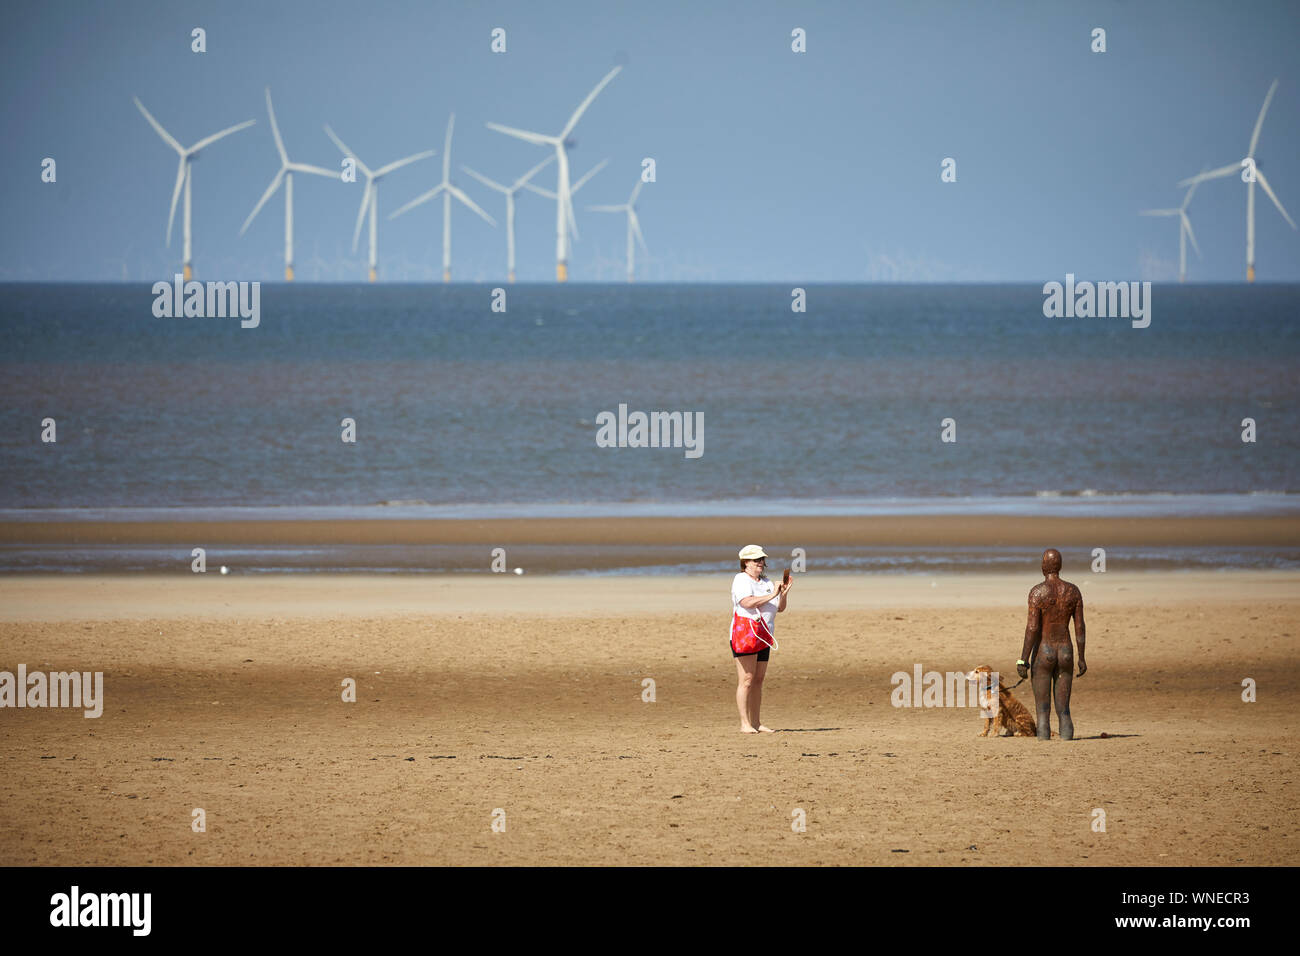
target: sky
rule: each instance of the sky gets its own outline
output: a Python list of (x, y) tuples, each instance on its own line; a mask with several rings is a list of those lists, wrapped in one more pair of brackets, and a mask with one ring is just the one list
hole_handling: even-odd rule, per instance
[[(1139, 209), (1180, 205), (1179, 179), (1242, 159), (1269, 84), (1280, 80), (1257, 148), (1258, 163), (1294, 220), (1300, 210), (1300, 3), (1083, 0), (1076, 2), (765, 2), (761, 0), (554, 0), (546, 2), (263, 0), (67, 2), (6, 5), (0, 37), (4, 129), (0, 281), (164, 279), (180, 269), (180, 210), (169, 250), (164, 239), (178, 159), (134, 107), (133, 95), (185, 146), (244, 119), (258, 122), (206, 149), (193, 166), (194, 258), (197, 278), (278, 280), (283, 274), (284, 201), (277, 193), (241, 237), (239, 228), (279, 168), (262, 92), (268, 85), (291, 159), (339, 170), (342, 155), (322, 131), (327, 122), (371, 168), (428, 148), (440, 154), (391, 174), (380, 189), (380, 278), (426, 282), (441, 276), (442, 200), (388, 221), (387, 214), (439, 182), (447, 117), (456, 112), (451, 178), (500, 222), (497, 229), (454, 205), (452, 271), (456, 280), (495, 283), (505, 274), (504, 199), (460, 172), (463, 163), (498, 181), (513, 179), (546, 156), (546, 150), (490, 131), (487, 121), (554, 134), (606, 71), (624, 65), (579, 122), (571, 155), (575, 179), (602, 158), (610, 162), (579, 194), (570, 279), (607, 282), (624, 278), (625, 218), (583, 208), (625, 202), (649, 157), (657, 175), (643, 187), (637, 208), (649, 252), (637, 261), (640, 281), (778, 282), (1036, 282), (1075, 276), (1102, 281), (1177, 278), (1178, 220), (1140, 217)], [(362, 185), (300, 175), (295, 182), (296, 269), (300, 280), (364, 281), (367, 237), (351, 250)], [(1244, 281), (1246, 185), (1232, 176), (1201, 185), (1188, 210), (1202, 255), (1189, 250), (1188, 281)], [(555, 270), (555, 204), (524, 192), (517, 209), (518, 280), (551, 281)], [(1257, 190), (1256, 263), (1259, 281), (1300, 282), (1300, 236)], [(194, 28), (206, 31), (206, 53), (191, 50)], [(955, 159), (956, 182), (940, 180), (945, 158)], [(506, 53), (490, 49), (495, 28), (505, 30)], [(40, 179), (46, 157), (55, 159), (56, 182)], [(791, 50), (796, 27), (806, 32), (806, 53)], [(1097, 27), (1106, 30), (1106, 52), (1091, 51)], [(553, 165), (537, 181), (554, 189)]]

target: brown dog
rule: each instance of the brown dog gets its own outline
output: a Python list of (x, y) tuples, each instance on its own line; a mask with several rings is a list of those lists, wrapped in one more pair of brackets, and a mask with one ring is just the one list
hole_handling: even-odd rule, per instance
[[(994, 736), (1036, 737), (1037, 733), (1036, 721), (1028, 709), (1017, 700), (1010, 690), (999, 679), (997, 717), (984, 717), (984, 731), (978, 736), (987, 737), (992, 726)], [(985, 713), (992, 711), (991, 677), (993, 670), (987, 665), (982, 665), (966, 675), (967, 680), (976, 685), (980, 706)]]

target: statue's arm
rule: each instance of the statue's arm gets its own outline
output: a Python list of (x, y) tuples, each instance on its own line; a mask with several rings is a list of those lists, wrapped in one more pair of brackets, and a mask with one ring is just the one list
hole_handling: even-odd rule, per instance
[(1035, 594), (1031, 590), (1028, 605), (1028, 617), (1024, 639), (1022, 647), (1021, 659), (1029, 664), (1041, 640), (1042, 632), (1042, 611), (1035, 598)]
[(1073, 616), (1075, 636), (1080, 677), (1086, 671), (1085, 654), (1086, 628), (1084, 614), (1084, 606), (1081, 593), (1078, 594)]

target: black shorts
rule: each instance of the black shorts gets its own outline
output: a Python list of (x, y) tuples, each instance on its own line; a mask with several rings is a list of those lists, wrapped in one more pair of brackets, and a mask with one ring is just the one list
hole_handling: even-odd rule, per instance
[(770, 657), (771, 648), (766, 646), (763, 650), (756, 652), (750, 652), (750, 654), (742, 654), (735, 652), (733, 647), (733, 657), (750, 656), (756, 653), (758, 662), (768, 662)]

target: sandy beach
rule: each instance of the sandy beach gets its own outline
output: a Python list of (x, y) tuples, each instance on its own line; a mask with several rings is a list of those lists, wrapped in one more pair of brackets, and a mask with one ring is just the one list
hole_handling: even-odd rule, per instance
[[(739, 735), (726, 633), (728, 577), (587, 578), (544, 575), (13, 576), (0, 579), (0, 670), (103, 671), (105, 704), (98, 720), (71, 709), (0, 709), (0, 864), (439, 864), (1296, 865), (1300, 808), (1294, 744), (1300, 725), (1300, 668), (1295, 659), (1300, 573), (1083, 573), (1066, 568), (1087, 602), (1089, 674), (1075, 681), (1076, 742), (981, 738), (977, 709), (891, 707), (894, 672), (967, 670), (984, 662), (1012, 671), (1034, 575), (799, 575), (779, 626), (762, 711), (776, 735)], [(1257, 703), (1242, 702), (1242, 679), (1257, 682)], [(356, 680), (356, 703), (341, 700), (343, 679)], [(195, 807), (205, 811), (206, 833), (191, 830)], [(645, 679), (654, 680), (654, 702), (643, 701)], [(1028, 682), (1015, 694), (1032, 708)], [(791, 830), (801, 810), (807, 831)]]

